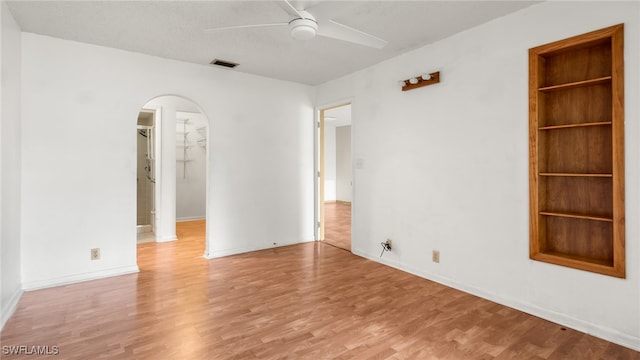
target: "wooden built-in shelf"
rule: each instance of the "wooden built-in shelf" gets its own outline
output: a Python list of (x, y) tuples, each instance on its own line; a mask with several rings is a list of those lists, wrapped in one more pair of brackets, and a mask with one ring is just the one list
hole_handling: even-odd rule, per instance
[(575, 124), (557, 125), (540, 127), (539, 130), (551, 130), (562, 129), (577, 128), (582, 127), (599, 126), (603, 126), (612, 125), (612, 122), (608, 121), (604, 122), (600, 122), (578, 123)]
[(558, 252), (540, 252), (533, 256), (532, 259), (536, 260), (565, 266), (587, 271), (604, 274), (604, 275), (617, 276), (617, 273), (613, 269), (612, 262), (607, 260), (595, 259), (587, 257)]
[(583, 219), (587, 220), (602, 221), (611, 222), (614, 220), (611, 218), (600, 217), (594, 216), (589, 216), (573, 214), (559, 213), (543, 211), (542, 212), (541, 210), (540, 215), (550, 216), (561, 217), (577, 219)]
[(623, 24), (529, 49), (529, 97), (530, 259), (587, 271), (624, 278), (625, 274), (624, 141), (624, 101)]
[(609, 178), (613, 176), (613, 174), (607, 173), (596, 174), (580, 173), (540, 173), (539, 176), (552, 177), (598, 177)]
[(611, 76), (604, 76), (606, 77), (601, 77), (593, 79), (572, 82), (568, 83), (564, 83), (556, 85), (540, 87), (538, 90), (542, 92), (547, 92), (561, 90), (565, 90), (580, 87), (604, 84), (611, 82), (612, 78)]

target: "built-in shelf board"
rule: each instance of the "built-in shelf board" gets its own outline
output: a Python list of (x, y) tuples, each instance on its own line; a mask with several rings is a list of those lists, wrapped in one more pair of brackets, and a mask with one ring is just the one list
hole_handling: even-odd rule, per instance
[(552, 177), (600, 177), (609, 178), (613, 176), (614, 175), (609, 173), (603, 174), (597, 174), (577, 173), (540, 173), (539, 176)]
[(617, 277), (625, 278), (624, 151), (624, 67), (623, 24), (529, 49), (530, 215), (530, 259)]
[(559, 213), (550, 212), (544, 211), (540, 211), (540, 215), (550, 216), (563, 217), (577, 219), (582, 219), (600, 221), (612, 222), (614, 220), (611, 218), (592, 216), (588, 216), (575, 214)]
[(566, 90), (574, 88), (603, 84), (607, 84), (611, 82), (612, 78), (611, 76), (606, 76), (598, 78), (572, 82), (549, 86), (540, 87), (538, 90), (544, 92), (556, 91), (561, 90)]
[(595, 122), (583, 123), (575, 124), (557, 125), (540, 127), (539, 130), (552, 130), (561, 129), (578, 128), (582, 127), (599, 126), (608, 126), (612, 125), (612, 122), (608, 121), (604, 121), (606, 122)]
[(581, 256), (577, 256), (572, 254), (557, 252), (547, 252), (545, 253), (538, 253), (532, 258), (535, 260), (561, 265), (587, 271), (618, 277), (617, 273), (613, 269), (613, 265), (611, 261)]

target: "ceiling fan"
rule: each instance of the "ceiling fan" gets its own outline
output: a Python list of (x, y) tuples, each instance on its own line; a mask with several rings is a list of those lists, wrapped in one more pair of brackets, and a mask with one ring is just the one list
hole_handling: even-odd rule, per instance
[(292, 38), (298, 40), (308, 40), (318, 36), (336, 39), (370, 47), (380, 49), (387, 45), (386, 41), (375, 36), (332, 20), (320, 9), (315, 6), (307, 10), (316, 13), (317, 18), (308, 11), (304, 9), (298, 9), (291, 4), (288, 0), (282, 0), (279, 4), (282, 9), (291, 16), (288, 22), (231, 26), (208, 29), (205, 31), (217, 31), (246, 28), (272, 27), (275, 26), (288, 26)]

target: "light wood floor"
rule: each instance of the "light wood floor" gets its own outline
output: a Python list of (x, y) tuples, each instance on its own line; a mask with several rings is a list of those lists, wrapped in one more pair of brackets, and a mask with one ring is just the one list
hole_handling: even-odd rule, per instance
[(60, 355), (41, 358), (53, 359), (399, 359), (640, 359), (639, 353), (476, 297), (359, 257), (321, 242), (307, 243), (211, 260), (204, 259), (203, 222), (178, 223), (179, 240), (171, 243), (146, 243), (138, 246), (140, 273), (81, 283), (25, 293), (14, 316), (9, 320), (0, 337), (3, 346), (24, 344), (59, 346)]
[(325, 213), (325, 237), (324, 241), (332, 245), (346, 250), (351, 251), (351, 205), (347, 204), (334, 202), (334, 203), (324, 203)]

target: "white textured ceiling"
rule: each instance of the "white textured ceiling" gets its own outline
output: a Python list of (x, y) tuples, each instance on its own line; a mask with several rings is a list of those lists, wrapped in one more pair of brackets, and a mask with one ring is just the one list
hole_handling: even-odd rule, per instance
[(388, 41), (388, 45), (380, 50), (329, 38), (317, 37), (307, 41), (296, 41), (291, 38), (287, 27), (250, 28), (208, 32), (204, 29), (236, 25), (287, 22), (290, 16), (281, 8), (279, 1), (29, 1), (7, 1), (10, 10), (23, 31), (137, 52), (204, 65), (217, 58), (239, 63), (238, 67), (231, 70), (312, 85), (317, 85), (367, 67), (400, 54), (526, 7), (540, 1), (291, 1), (295, 6), (313, 12), (329, 14), (333, 20), (371, 34)]

